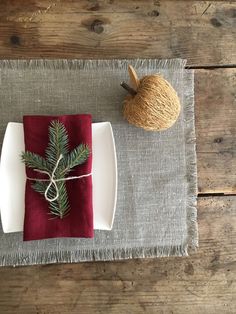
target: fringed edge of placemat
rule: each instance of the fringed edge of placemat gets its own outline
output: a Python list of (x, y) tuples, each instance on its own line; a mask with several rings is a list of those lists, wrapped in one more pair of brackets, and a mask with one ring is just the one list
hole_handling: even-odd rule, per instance
[(101, 60), (84, 59), (56, 59), (52, 60), (48, 59), (40, 59), (22, 60), (18, 59), (16, 60), (0, 60), (0, 69), (11, 69), (16, 70), (21, 69), (30, 69), (34, 70), (39, 68), (48, 69), (71, 70), (83, 69), (90, 70), (98, 70), (105, 67), (112, 70), (115, 69), (122, 69), (127, 70), (128, 64), (132, 64), (136, 70), (143, 69), (143, 68), (150, 69), (154, 69), (159, 68), (161, 69), (171, 67), (172, 70), (178, 69), (182, 69), (186, 64), (186, 59), (165, 59), (161, 60), (155, 59), (108, 59)]
[[(188, 196), (187, 200), (186, 209), (187, 217), (188, 237), (185, 245), (187, 256), (188, 254), (188, 248), (195, 250), (198, 246), (198, 235), (197, 212), (197, 171), (196, 148), (195, 121), (194, 112), (194, 70), (185, 70), (185, 78), (183, 90), (185, 101), (184, 111), (185, 127), (185, 145), (186, 167), (187, 176), (188, 188), (187, 194), (193, 196)], [(190, 86), (192, 87), (186, 90), (185, 86)]]
[(12, 255), (12, 254), (6, 255), (2, 258), (1, 262), (1, 266), (23, 266), (41, 264), (68, 263), (84, 262), (97, 261), (109, 261), (129, 259), (164, 257), (171, 256), (186, 256), (187, 254), (186, 248), (182, 246), (175, 246), (171, 247), (158, 247), (142, 248), (138, 247), (132, 248), (101, 248), (94, 250), (90, 250), (64, 251), (53, 251), (47, 252), (35, 251), (29, 255), (21, 253)]
[[(10, 266), (61, 263), (71, 263), (89, 261), (107, 261), (137, 258), (150, 258), (172, 256), (188, 256), (188, 248), (195, 249), (198, 247), (197, 205), (197, 180), (196, 157), (196, 144), (194, 112), (194, 95), (193, 91), (194, 87), (193, 74), (193, 70), (184, 70), (186, 64), (186, 60), (180, 59), (173, 59), (159, 60), (155, 59), (119, 60), (39, 60), (0, 60), (0, 68), (10, 68), (15, 69), (30, 68), (35, 69), (38, 67), (65, 69), (96, 69), (104, 66), (110, 68), (127, 68), (127, 64), (131, 64), (137, 69), (144, 67), (151, 69), (171, 67), (172, 70), (179, 69), (183, 70), (184, 77), (183, 83), (184, 103), (185, 137), (186, 169), (188, 181), (188, 194), (193, 195), (187, 199), (187, 206), (186, 211), (187, 217), (188, 237), (183, 245), (175, 246), (154, 247), (116, 248), (85, 249), (74, 251), (55, 251), (45, 252), (39, 251), (31, 252), (30, 256), (26, 253), (5, 254), (0, 259), (0, 266)], [(185, 86), (191, 86), (191, 88), (185, 90)]]

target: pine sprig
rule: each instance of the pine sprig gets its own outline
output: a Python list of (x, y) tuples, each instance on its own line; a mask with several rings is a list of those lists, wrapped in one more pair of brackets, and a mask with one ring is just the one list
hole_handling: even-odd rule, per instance
[(50, 203), (50, 210), (51, 214), (57, 216), (61, 218), (65, 217), (69, 212), (70, 208), (69, 203), (68, 196), (66, 188), (65, 182), (61, 181), (62, 182), (58, 182), (59, 196), (57, 200)]
[[(51, 214), (59, 217), (62, 218), (69, 213), (69, 202), (65, 183), (62, 181), (57, 183), (58, 188), (59, 192), (59, 196), (57, 200), (49, 203), (49, 205)], [(35, 191), (43, 195), (44, 195), (46, 189), (49, 183), (40, 181), (36, 181), (32, 186)], [(51, 198), (55, 197), (56, 193), (56, 189), (52, 186), (49, 191), (48, 196)]]
[[(37, 154), (27, 151), (22, 153), (21, 157), (26, 166), (37, 170), (45, 171), (51, 174), (60, 156), (63, 155), (63, 159), (61, 160), (57, 169), (55, 172), (54, 179), (63, 179), (68, 172), (75, 167), (84, 163), (88, 159), (90, 152), (89, 145), (81, 144), (70, 152), (69, 151), (69, 141), (67, 131), (64, 125), (57, 120), (53, 120), (49, 127), (49, 143), (45, 153), (46, 159)], [(57, 181), (57, 186), (59, 194), (57, 199), (49, 203), (50, 213), (54, 216), (61, 218), (65, 217), (69, 213), (70, 209), (68, 196), (66, 188), (66, 183), (63, 181)], [(36, 181), (32, 185), (33, 189), (40, 194), (44, 195), (49, 183), (46, 181)], [(56, 195), (56, 190), (54, 185), (51, 185), (47, 196), (52, 200)]]
[(48, 182), (37, 181), (33, 183), (32, 186), (35, 191), (43, 195), (44, 195), (45, 192), (48, 185)]
[(49, 128), (49, 143), (45, 153), (47, 161), (52, 165), (55, 166), (56, 163), (60, 155), (60, 154), (64, 155), (68, 154), (69, 148), (69, 141), (67, 131), (65, 127), (62, 123), (57, 120), (53, 120), (50, 125)]
[(67, 155), (65, 158), (65, 167), (66, 168), (62, 169), (62, 174), (66, 174), (67, 173), (73, 168), (84, 163), (88, 158), (90, 154), (90, 150), (88, 146), (89, 145), (81, 144), (78, 146), (68, 154)]
[(51, 168), (48, 162), (44, 158), (39, 155), (35, 153), (29, 152), (31, 151), (27, 151), (22, 153), (21, 158), (22, 162), (24, 162), (27, 167), (40, 170), (42, 171), (46, 171), (51, 170)]

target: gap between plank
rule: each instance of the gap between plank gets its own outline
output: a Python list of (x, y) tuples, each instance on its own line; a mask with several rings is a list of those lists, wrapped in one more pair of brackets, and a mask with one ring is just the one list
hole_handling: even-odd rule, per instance
[(236, 195), (235, 193), (231, 194), (227, 194), (218, 192), (214, 193), (214, 192), (212, 193), (198, 193), (197, 197), (201, 198), (204, 197), (209, 197), (224, 196), (222, 197), (236, 196)]
[(186, 66), (185, 69), (207, 69), (212, 70), (222, 68), (236, 68), (236, 64), (230, 64), (226, 65), (202, 65), (196, 66), (198, 65), (194, 66), (195, 65), (191, 66)]

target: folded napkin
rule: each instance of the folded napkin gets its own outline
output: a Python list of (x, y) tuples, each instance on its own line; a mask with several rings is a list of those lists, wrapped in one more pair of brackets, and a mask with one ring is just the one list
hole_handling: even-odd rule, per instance
[[(86, 177), (66, 181), (66, 186), (70, 208), (69, 214), (62, 219), (58, 218), (50, 219), (49, 210), (49, 204), (45, 197), (37, 192), (32, 187), (32, 181), (28, 179), (26, 183), (25, 200), (24, 237), (24, 241), (60, 237), (78, 237), (93, 238), (93, 219), (92, 196), (92, 175)], [(82, 115), (46, 116), (23, 116), (24, 132), (25, 150), (36, 153), (45, 158), (45, 151), (48, 145), (49, 139), (49, 128), (50, 124), (53, 120), (57, 120), (64, 124), (68, 134), (69, 140), (69, 149), (70, 151), (82, 143), (88, 145), (91, 151), (92, 145), (91, 116), (87, 114)], [(92, 159), (92, 154), (90, 153), (89, 157), (86, 162), (76, 167), (70, 172), (69, 176), (80, 176), (91, 173)], [(42, 178), (43, 175), (26, 166), (26, 173), (28, 178)]]

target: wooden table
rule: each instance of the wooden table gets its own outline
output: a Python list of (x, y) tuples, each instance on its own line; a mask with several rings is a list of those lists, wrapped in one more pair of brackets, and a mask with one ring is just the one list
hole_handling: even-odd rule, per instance
[(42, 1), (38, 0), (12, 1), (2, 0), (0, 4), (0, 58), (163, 58), (188, 58), (188, 68), (195, 68), (196, 122), (199, 196), (198, 201), (198, 214), (200, 241), (200, 246), (198, 251), (185, 258), (144, 259), (123, 261), (22, 267), (14, 268), (9, 267), (0, 269), (0, 313), (77, 313), (219, 313), (236, 313), (236, 266), (235, 259), (236, 235), (235, 231), (236, 221), (236, 3), (232, 1), (217, 2), (213, 1), (121, 1), (79, 1), (67, 0)]

